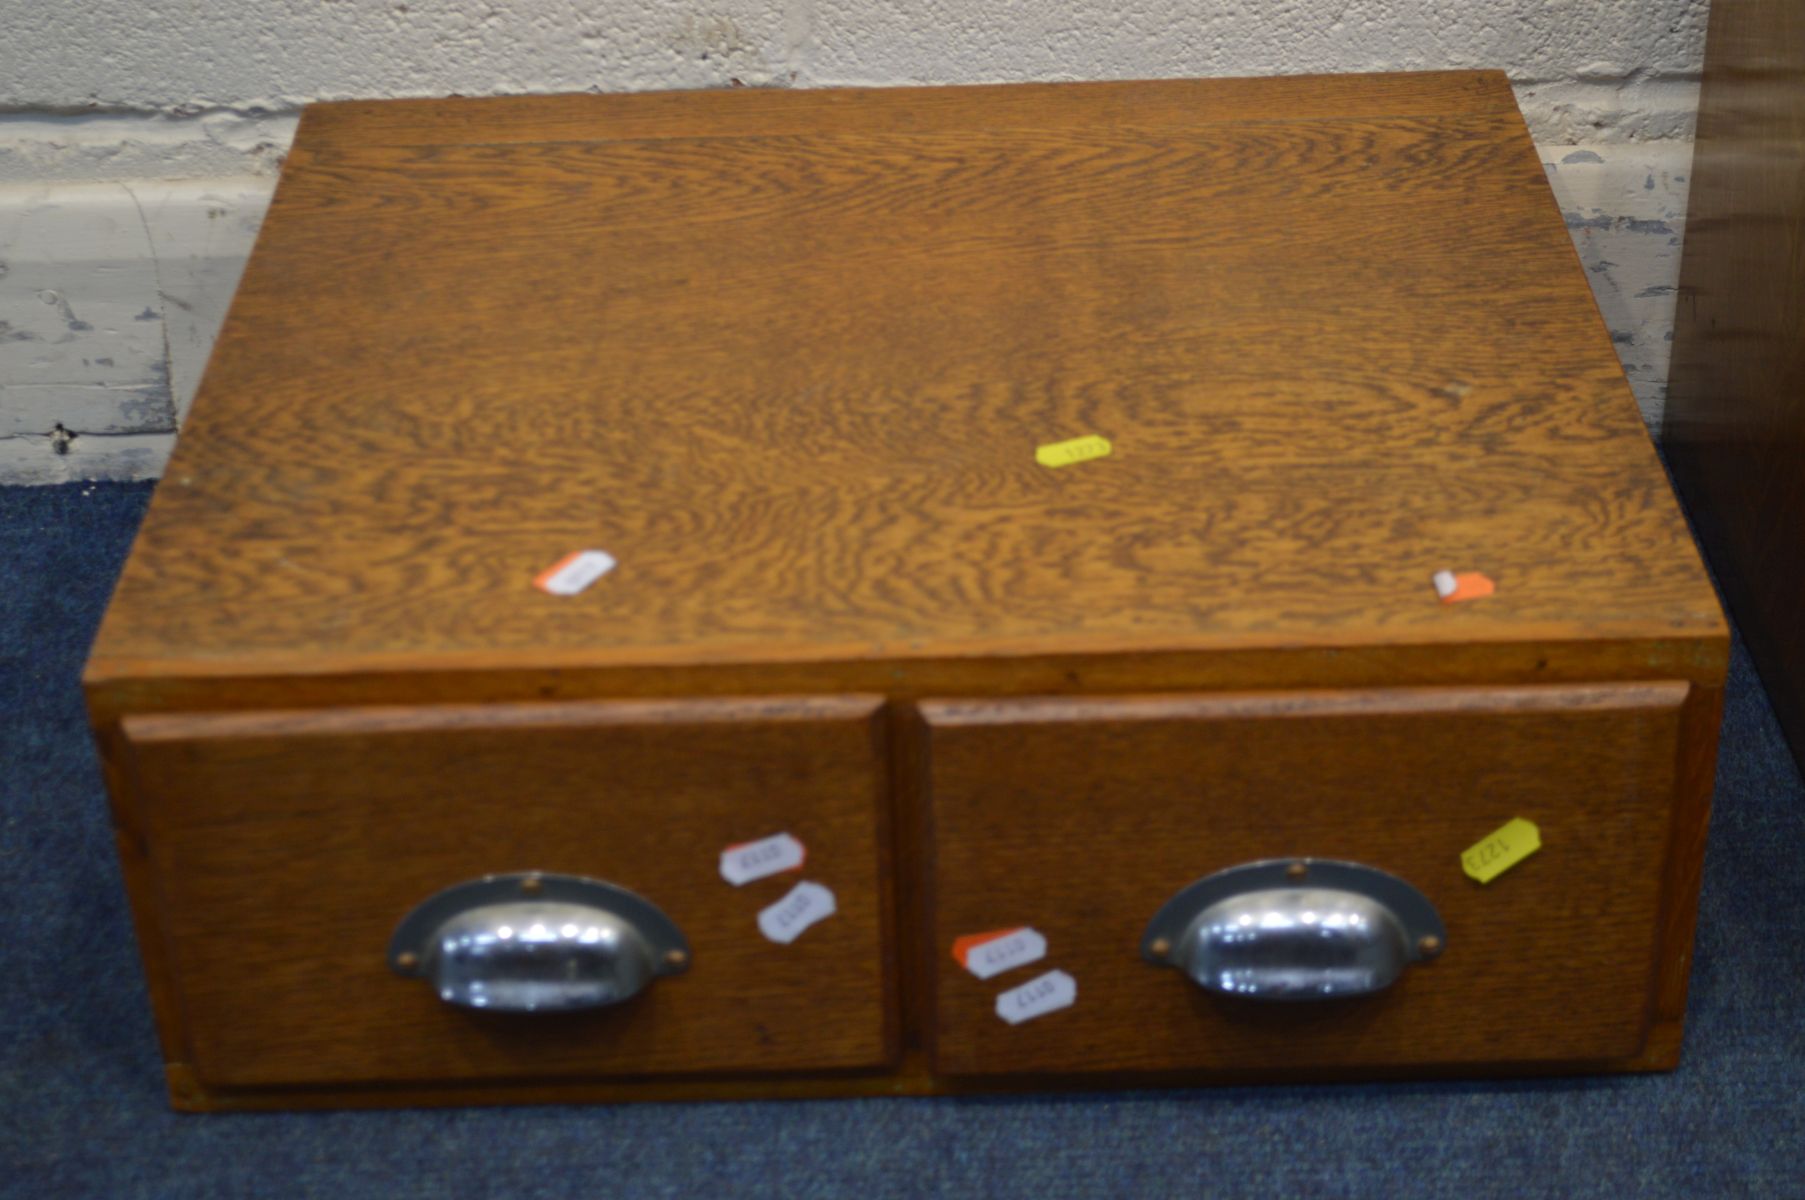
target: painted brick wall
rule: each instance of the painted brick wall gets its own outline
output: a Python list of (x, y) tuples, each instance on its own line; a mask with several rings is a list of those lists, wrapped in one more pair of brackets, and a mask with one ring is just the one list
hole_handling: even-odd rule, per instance
[(153, 475), (159, 471), (247, 252), (300, 106), (311, 99), (720, 86), (818, 86), (1497, 67), (1508, 70), (1646, 416), (1659, 416), (1705, 18), (1705, 0), (1062, 0), (713, 0), (703, 8), (670, 0), (86, 0), (79, 4), (0, 0), (0, 481)]

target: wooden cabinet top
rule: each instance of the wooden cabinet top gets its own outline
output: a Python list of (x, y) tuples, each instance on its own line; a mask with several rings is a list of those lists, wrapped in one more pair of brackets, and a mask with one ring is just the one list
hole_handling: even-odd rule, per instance
[[(528, 667), (698, 671), (724, 664), (789, 666), (1091, 654), (1113, 656), (1619, 644), (1669, 670), (1722, 671), (1724, 625), (1503, 75), (1457, 74), (830, 91), (758, 91), (333, 104), (310, 107), (192, 413), (100, 633), (89, 681)], [(593, 547), (619, 564), (579, 596), (544, 595), (532, 580), (568, 553)], [(1472, 604), (1439, 604), (1430, 577), (1440, 569), (1484, 571), (1498, 592)], [(1036, 447), (1089, 434), (1110, 439), (1110, 456), (1055, 470), (1036, 463)]]

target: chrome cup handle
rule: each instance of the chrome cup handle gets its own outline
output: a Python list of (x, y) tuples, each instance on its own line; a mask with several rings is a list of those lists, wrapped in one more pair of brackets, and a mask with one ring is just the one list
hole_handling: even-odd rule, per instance
[(1286, 1001), (1332, 999), (1370, 994), (1388, 988), (1410, 964), (1437, 956), (1445, 946), (1446, 932), (1438, 912), (1426, 896), (1401, 878), (1355, 862), (1315, 859), (1274, 859), (1244, 864), (1204, 877), (1173, 896), (1152, 919), (1143, 936), (1140, 950), (1147, 961), (1180, 969), (1202, 988), (1223, 995)]
[(658, 977), (687, 970), (691, 951), (680, 929), (656, 906), (637, 894), (603, 881), (568, 875), (520, 873), (489, 876), (455, 885), (423, 901), (402, 919), (391, 938), (387, 960), (396, 974), (427, 979), (440, 999), (454, 1006), (510, 1013), (555, 1012), (596, 1008), (628, 1000)]

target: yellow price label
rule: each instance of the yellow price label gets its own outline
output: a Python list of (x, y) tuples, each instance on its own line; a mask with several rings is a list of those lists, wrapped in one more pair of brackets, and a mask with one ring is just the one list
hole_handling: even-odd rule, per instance
[(1541, 844), (1538, 826), (1524, 818), (1514, 818), (1466, 850), (1461, 857), (1463, 870), (1469, 877), (1482, 884), (1487, 884), (1540, 849)]
[(1064, 441), (1040, 445), (1035, 452), (1036, 462), (1045, 467), (1056, 468), (1075, 464), (1108, 456), (1113, 448), (1110, 440), (1098, 435), (1089, 435)]

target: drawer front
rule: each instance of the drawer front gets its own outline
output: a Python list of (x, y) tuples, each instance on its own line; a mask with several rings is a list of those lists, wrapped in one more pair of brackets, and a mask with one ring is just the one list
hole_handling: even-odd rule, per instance
[[(933, 862), (927, 885), (933, 935), (934, 1063), (950, 1075), (1179, 1069), (1223, 1071), (1604, 1060), (1636, 1054), (1646, 1036), (1684, 684), (1656, 684), (923, 703)], [(1354, 998), (1282, 1001), (1222, 997), (1141, 956), (1142, 932), (1167, 899), (1201, 877), (1251, 861), (1305, 857), (1352, 860), (1401, 877), (1429, 898), (1445, 923), (1445, 947), (1382, 991)], [(1045, 958), (982, 981), (953, 959), (956, 939), (1024, 925), (1047, 940)], [(1463, 873), (1462, 852), (1517, 816), (1538, 825), (1543, 848), (1483, 886)], [(998, 995), (1056, 969), (1076, 982), (1075, 1003), (1011, 1025), (997, 1015)]]
[[(135, 718), (125, 723), (144, 803), (162, 926), (192, 1066), (207, 1084), (249, 1085), (838, 1069), (880, 1066), (893, 1056), (887, 977), (884, 759), (879, 698), (564, 703)], [(426, 981), (389, 970), (389, 939), (405, 914), (440, 889), (490, 874), (528, 871), (593, 877), (626, 888), (660, 908), (688, 940), (688, 970), (658, 978), (626, 1002), (576, 1013), (491, 1013), (443, 1004)], [(725, 847), (783, 832), (807, 847), (802, 868), (733, 886), (719, 872)], [(837, 911), (784, 945), (764, 936), (758, 915), (805, 879), (831, 890)]]

